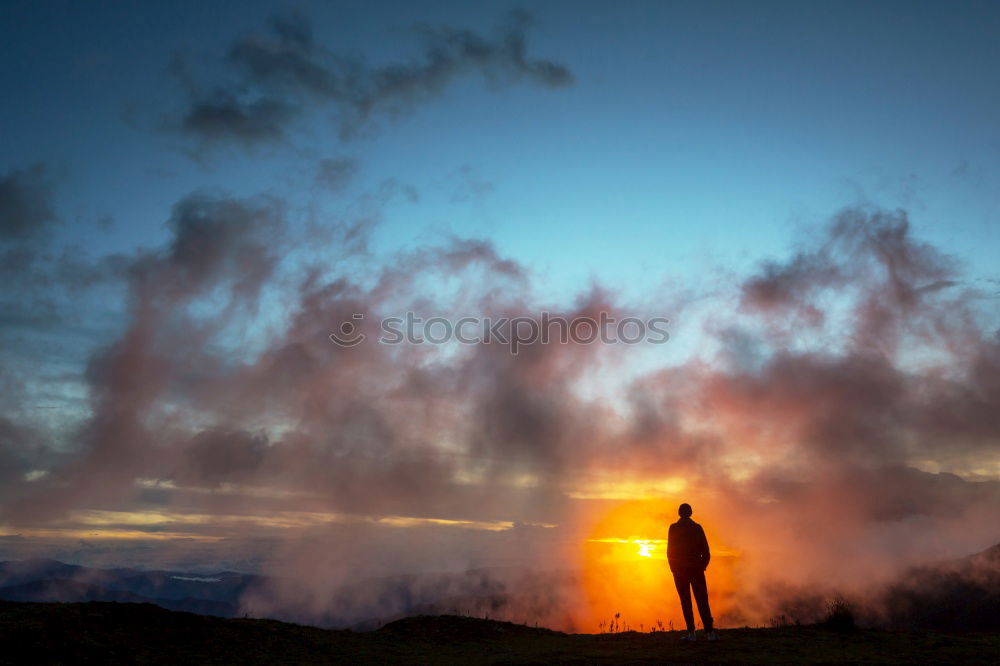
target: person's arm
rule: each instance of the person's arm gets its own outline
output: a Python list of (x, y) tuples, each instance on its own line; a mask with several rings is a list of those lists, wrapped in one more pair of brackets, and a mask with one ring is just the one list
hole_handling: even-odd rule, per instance
[(674, 524), (670, 524), (668, 531), (667, 552), (668, 563), (674, 560), (676, 552), (676, 545), (674, 536), (675, 530)]
[(710, 550), (704, 530), (699, 526), (702, 555), (703, 562), (703, 566), (706, 570), (711, 558)]

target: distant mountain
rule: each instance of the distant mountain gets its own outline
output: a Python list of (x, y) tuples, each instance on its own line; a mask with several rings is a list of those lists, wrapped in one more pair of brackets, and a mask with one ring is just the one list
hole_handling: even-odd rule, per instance
[(1000, 631), (1000, 543), (975, 555), (911, 569), (885, 590), (882, 601), (888, 626), (909, 629), (976, 631)]
[(127, 568), (99, 569), (79, 566), (46, 559), (0, 562), (0, 600), (51, 602), (112, 601), (120, 602), (151, 603), (167, 608), (223, 617), (233, 617), (239, 613), (239, 600), (247, 590), (263, 582), (265, 577), (228, 572), (207, 575), (156, 570), (148, 571)]
[(0, 591), (3, 600), (14, 601), (49, 602), (90, 601), (104, 601), (142, 603), (150, 601), (145, 598), (126, 591), (114, 590), (97, 585), (91, 585), (70, 580), (58, 579), (51, 580), (37, 580), (4, 587)]
[(0, 562), (0, 587), (44, 579), (72, 579), (76, 573), (86, 568), (49, 559), (29, 559), (21, 561), (6, 561)]
[(0, 562), (0, 600), (47, 602), (111, 601), (155, 604), (164, 608), (232, 618), (246, 614), (329, 628), (375, 629), (397, 619), (419, 614), (455, 613), (502, 619), (551, 618), (564, 605), (559, 595), (575, 587), (575, 577), (566, 572), (537, 572), (519, 569), (480, 569), (461, 572), (413, 574), (361, 580), (334, 589), (320, 611), (285, 601), (313, 597), (313, 582), (227, 572), (209, 574), (159, 570), (145, 571), (129, 568), (99, 569), (67, 564), (53, 560), (37, 559), (31, 560)]

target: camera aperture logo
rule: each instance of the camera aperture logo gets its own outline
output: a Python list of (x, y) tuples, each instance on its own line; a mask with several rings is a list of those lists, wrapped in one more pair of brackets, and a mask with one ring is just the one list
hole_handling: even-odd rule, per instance
[[(408, 311), (403, 317), (387, 317), (380, 320), (377, 342), (381, 344), (442, 345), (453, 342), (467, 345), (496, 344), (507, 346), (512, 354), (516, 354), (524, 347), (537, 344), (591, 344), (595, 343), (636, 345), (641, 343), (664, 344), (671, 339), (667, 327), (671, 320), (663, 317), (641, 318), (632, 316), (619, 318), (602, 311), (597, 317), (577, 316), (569, 319), (542, 311), (538, 317), (463, 317), (455, 319), (439, 316), (424, 318)], [(369, 336), (362, 331), (365, 315), (355, 312), (350, 320), (342, 322), (329, 336), (330, 340), (341, 347), (354, 347), (365, 342)]]

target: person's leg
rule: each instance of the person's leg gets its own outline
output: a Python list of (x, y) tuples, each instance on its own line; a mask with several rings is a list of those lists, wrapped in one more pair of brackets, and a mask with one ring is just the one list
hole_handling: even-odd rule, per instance
[[(705, 630), (710, 632), (713, 628), (713, 620), (710, 609), (707, 590), (707, 585), (704, 571), (696, 571), (691, 574), (690, 579), (690, 583)], [(690, 608), (690, 601), (688, 601), (689, 606)]]
[(680, 600), (683, 615), (687, 628), (688, 632), (693, 632), (695, 628), (690, 587), (690, 582), (686, 572), (675, 571), (673, 574), (675, 584)]

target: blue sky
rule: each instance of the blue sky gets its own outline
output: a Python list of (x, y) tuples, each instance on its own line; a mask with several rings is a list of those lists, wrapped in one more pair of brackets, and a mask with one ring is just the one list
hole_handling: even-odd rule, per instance
[[(201, 69), (213, 71), (232, 38), (262, 27), (277, 10), (307, 14), (318, 41), (376, 64), (412, 61), (420, 52), (411, 27), (420, 24), (466, 27), (488, 34), (505, 17), (506, 4), (386, 3), (368, 11), (359, 3), (290, 4), (283, 9), (267, 3), (153, 5), (106, 3), (97, 8), (71, 3), (8, 3), (2, 28), (9, 55), (0, 72), (10, 100), (0, 113), (4, 136), (3, 169), (44, 161), (57, 176), (59, 213), (73, 221), (60, 231), (89, 249), (123, 249), (162, 242), (164, 213), (174, 201), (195, 188), (218, 188), (238, 195), (266, 191), (304, 202), (310, 197), (315, 160), (343, 156), (358, 158), (362, 185), (393, 178), (418, 190), (420, 204), (391, 206), (379, 236), (387, 247), (439, 232), (490, 238), (506, 254), (539, 270), (560, 294), (592, 276), (619, 289), (650, 284), (662, 274), (695, 275), (705, 261), (746, 265), (786, 250), (800, 228), (819, 224), (840, 207), (861, 202), (907, 209), (920, 233), (971, 262), (973, 274), (988, 274), (997, 245), (998, 108), (996, 9), (991, 3), (964, 3), (956, 8), (930, 3), (630, 3), (625, 5), (544, 3), (533, 10), (535, 22), (528, 34), (528, 54), (566, 64), (575, 76), (575, 85), (554, 91), (515, 85), (493, 90), (475, 75), (464, 77), (399, 120), (379, 119), (367, 135), (343, 142), (321, 112), (300, 127), (305, 141), (259, 149), (249, 160), (240, 150), (216, 149), (193, 162), (183, 137), (156, 131), (176, 101), (176, 84), (166, 72), (172, 57), (180, 53)], [(476, 196), (454, 194), (464, 169), (483, 186)], [(107, 215), (116, 222), (110, 234), (93, 234), (85, 222)]]

